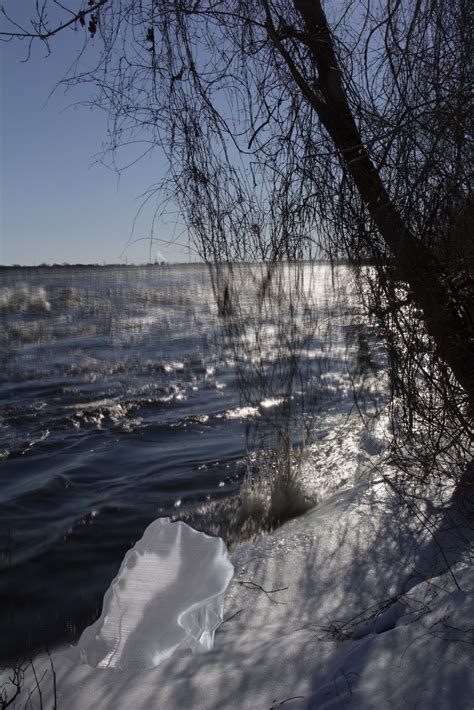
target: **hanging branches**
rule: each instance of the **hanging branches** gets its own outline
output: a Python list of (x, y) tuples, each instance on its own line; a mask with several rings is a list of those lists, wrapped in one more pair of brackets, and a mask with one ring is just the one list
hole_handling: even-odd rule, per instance
[[(474, 303), (472, 159), (472, 47), (473, 9), (468, 0), (349, 2), (333, 5), (312, 0), (221, 0), (102, 0), (93, 4), (78, 2), (74, 9), (45, 0), (31, 29), (19, 26), (7, 2), (2, 12), (8, 26), (1, 33), (2, 38), (48, 41), (72, 27), (83, 32), (92, 48), (89, 64), (77, 67), (66, 83), (93, 86), (92, 104), (108, 111), (111, 151), (143, 135), (166, 154), (169, 172), (161, 187), (177, 204), (199, 255), (214, 265), (252, 261), (296, 263), (317, 257), (350, 259), (358, 276), (360, 296), (384, 337), (390, 364), (393, 422), (399, 462), (424, 459), (425, 469), (445, 456), (444, 471), (462, 466), (469, 454), (474, 404)], [(46, 10), (54, 11), (55, 22), (50, 24)]]

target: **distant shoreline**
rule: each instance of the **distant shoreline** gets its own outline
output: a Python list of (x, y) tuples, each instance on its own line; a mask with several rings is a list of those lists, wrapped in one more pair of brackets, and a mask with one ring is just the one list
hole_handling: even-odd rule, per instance
[[(7, 265), (0, 264), (0, 271), (18, 269), (32, 270), (51, 269), (87, 269), (140, 268), (168, 268), (188, 266), (215, 266), (218, 264), (210, 264), (200, 261), (193, 262), (167, 262), (145, 263), (132, 263), (128, 264), (118, 263), (109, 263), (105, 264), (91, 263), (84, 264), (80, 263), (68, 264), (70, 263), (56, 263), (50, 264), (44, 263), (32, 265), (13, 264)], [(328, 259), (310, 259), (299, 262), (291, 262), (283, 261), (274, 263), (288, 264), (305, 263), (324, 264), (338, 266), (349, 265), (352, 263), (347, 259), (330, 260)], [(254, 266), (265, 262), (231, 262), (237, 266)], [(358, 265), (373, 265), (370, 259), (363, 259), (358, 262)], [(224, 261), (218, 265), (225, 266)]]
[(157, 268), (180, 266), (191, 264), (193, 265), (200, 264), (204, 262), (158, 262), (160, 263), (129, 263), (131, 264), (115, 263), (100, 264), (98, 263), (85, 263), (87, 264), (77, 263), (72, 264), (66, 263), (56, 263), (50, 264), (44, 263), (32, 265), (13, 264), (7, 265), (0, 264), (0, 270), (13, 269), (57, 269), (62, 268), (67, 269), (71, 268), (78, 269), (82, 268), (87, 269), (95, 268), (99, 269), (116, 268)]

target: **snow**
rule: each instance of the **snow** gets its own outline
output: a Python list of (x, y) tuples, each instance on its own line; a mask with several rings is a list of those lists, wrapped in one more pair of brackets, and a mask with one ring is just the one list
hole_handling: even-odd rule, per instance
[[(226, 595), (224, 623), (218, 628), (213, 649), (199, 656), (182, 647), (156, 668), (141, 670), (95, 669), (81, 662), (79, 649), (58, 649), (51, 657), (56, 676), (57, 707), (72, 710), (130, 710), (164, 709), (169, 710), (268, 710), (279, 707), (304, 710), (409, 708), (437, 710), (474, 708), (474, 572), (471, 559), (472, 535), (451, 506), (431, 501), (425, 508), (429, 525), (421, 526), (380, 482), (363, 482), (335, 493), (329, 500), (253, 543), (241, 546), (231, 556), (236, 572)], [(53, 678), (49, 657), (38, 657), (34, 662), (36, 677), (41, 680), (43, 708), (52, 708)], [(31, 668), (25, 676), (24, 694), (32, 691), (31, 707), (41, 707)]]

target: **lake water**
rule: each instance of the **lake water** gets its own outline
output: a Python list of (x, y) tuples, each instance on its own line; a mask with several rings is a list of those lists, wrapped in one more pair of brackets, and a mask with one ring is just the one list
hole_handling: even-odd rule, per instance
[[(1, 363), (0, 426), (0, 657), (5, 658), (63, 640), (74, 640), (83, 627), (98, 616), (104, 593), (118, 569), (125, 553), (154, 518), (194, 510), (220, 500), (235, 500), (243, 477), (246, 440), (252, 422), (261, 421), (287, 401), (304, 419), (339, 396), (335, 375), (347, 361), (347, 324), (339, 331), (340, 351), (308, 326), (318, 309), (327, 326), (332, 318), (323, 286), (331, 276), (329, 267), (319, 266), (305, 287), (315, 298), (307, 298), (299, 316), (307, 328), (291, 331), (286, 305), (270, 313), (252, 279), (238, 287), (242, 309), (232, 313), (226, 288), (220, 294), (220, 311), (226, 313), (231, 342), (224, 339), (209, 271), (202, 265), (179, 266), (10, 268), (0, 270)], [(292, 370), (294, 342), (304, 369)], [(311, 380), (318, 381), (318, 406), (309, 394)]]

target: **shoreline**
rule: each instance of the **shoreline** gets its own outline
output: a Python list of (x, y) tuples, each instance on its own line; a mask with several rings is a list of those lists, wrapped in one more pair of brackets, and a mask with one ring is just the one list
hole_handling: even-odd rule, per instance
[[(426, 531), (420, 531), (380, 483), (362, 483), (337, 493), (323, 504), (231, 554), (236, 574), (226, 595), (224, 623), (217, 629), (214, 649), (199, 656), (182, 649), (155, 669), (143, 671), (97, 670), (79, 663), (75, 648), (53, 653), (59, 707), (80, 710), (95, 706), (103, 710), (155, 707), (176, 710), (185, 707), (195, 710), (249, 710), (279, 706), (322, 710), (335, 707), (358, 708), (421, 707), (466, 707), (474, 689), (471, 673), (474, 651), (467, 626), (474, 612), (474, 574), (468, 549), (460, 536), (446, 527), (442, 541), (452, 571), (442, 572), (433, 541)], [(52, 697), (50, 670), (42, 690), (45, 708)], [(48, 670), (49, 658), (36, 658), (37, 674)], [(439, 687), (440, 672), (444, 683)], [(456, 696), (458, 705), (450, 704)]]

